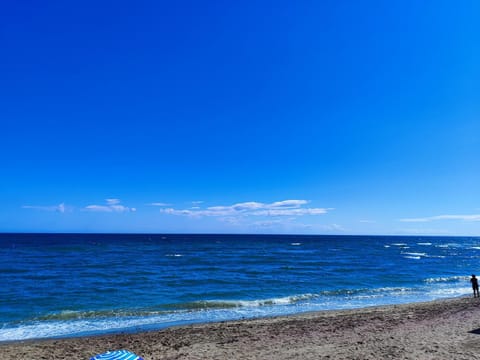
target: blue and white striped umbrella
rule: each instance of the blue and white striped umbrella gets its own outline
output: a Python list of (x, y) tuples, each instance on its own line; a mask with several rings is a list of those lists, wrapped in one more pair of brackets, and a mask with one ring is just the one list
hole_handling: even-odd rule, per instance
[(115, 351), (109, 351), (95, 356), (90, 359), (91, 360), (143, 360), (143, 358), (133, 353), (126, 350), (117, 350)]

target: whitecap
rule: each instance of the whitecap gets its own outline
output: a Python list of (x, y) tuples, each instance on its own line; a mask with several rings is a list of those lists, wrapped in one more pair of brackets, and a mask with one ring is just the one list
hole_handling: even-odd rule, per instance
[(425, 257), (428, 255), (425, 253), (409, 252), (402, 252), (402, 254), (411, 256), (420, 257)]
[(303, 294), (283, 297), (251, 300), (211, 300), (197, 301), (183, 305), (186, 310), (213, 309), (251, 308), (262, 307), (266, 307), (278, 305), (288, 305), (295, 304), (316, 298), (320, 295), (314, 294), (306, 293), (308, 294)]
[(429, 278), (428, 278), (424, 280), (424, 282), (429, 283), (434, 283), (451, 282), (468, 281), (468, 277), (466, 276), (449, 276), (445, 277)]
[(465, 295), (470, 293), (471, 289), (468, 285), (464, 287), (456, 288), (435, 288), (428, 292), (429, 295), (435, 297), (433, 298), (455, 297)]
[(448, 244), (443, 244), (437, 245), (437, 247), (444, 248), (457, 248), (462, 247), (462, 245), (457, 243), (446, 243)]

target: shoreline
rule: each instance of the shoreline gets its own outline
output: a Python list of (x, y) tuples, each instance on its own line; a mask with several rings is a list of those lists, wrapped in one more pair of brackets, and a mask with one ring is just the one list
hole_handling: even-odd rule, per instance
[(380, 306), (343, 310), (332, 310), (273, 317), (174, 326), (159, 330), (142, 332), (55, 339), (22, 340), (0, 343), (0, 351), (3, 359), (21, 359), (48, 358), (82, 360), (109, 350), (127, 349), (147, 359), (301, 359), (461, 359), (475, 358), (480, 352), (480, 299), (461, 297), (427, 302)]

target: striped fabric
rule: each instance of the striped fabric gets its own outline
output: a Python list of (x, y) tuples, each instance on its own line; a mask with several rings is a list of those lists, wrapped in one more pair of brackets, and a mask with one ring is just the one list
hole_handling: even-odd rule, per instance
[(91, 360), (143, 360), (143, 358), (133, 353), (126, 350), (117, 350), (115, 351), (109, 351), (95, 356), (90, 359)]

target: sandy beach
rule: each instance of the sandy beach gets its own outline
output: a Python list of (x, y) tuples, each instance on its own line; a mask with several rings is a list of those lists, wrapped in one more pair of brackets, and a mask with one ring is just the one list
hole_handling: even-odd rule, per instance
[(160, 359), (373, 359), (471, 359), (480, 357), (480, 299), (468, 298), (457, 298), (430, 302), (339, 311), (327, 311), (283, 317), (182, 326), (149, 332), (64, 339), (25, 341), (0, 344), (0, 351), (3, 359), (88, 359), (95, 354), (116, 349), (129, 349), (148, 360)]

